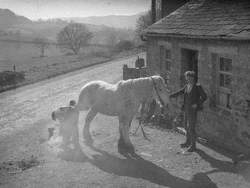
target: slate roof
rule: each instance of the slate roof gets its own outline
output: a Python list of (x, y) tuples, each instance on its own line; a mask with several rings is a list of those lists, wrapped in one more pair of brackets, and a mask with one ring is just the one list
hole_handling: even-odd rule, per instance
[(250, 40), (250, 0), (192, 0), (187, 3), (166, 17), (160, 20), (149, 27), (143, 32), (147, 35), (155, 35), (174, 36), (178, 37), (199, 38), (219, 38), (239, 40)]

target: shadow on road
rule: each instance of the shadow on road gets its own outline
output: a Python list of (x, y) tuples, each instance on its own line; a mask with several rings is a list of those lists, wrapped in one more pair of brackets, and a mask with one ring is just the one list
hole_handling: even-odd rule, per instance
[(217, 159), (209, 155), (205, 152), (199, 149), (195, 152), (201, 156), (201, 158), (202, 158), (209, 163), (210, 163), (211, 167), (216, 168), (208, 172), (205, 173), (208, 174), (219, 172), (226, 172), (238, 174), (242, 176), (246, 180), (249, 182), (250, 182), (250, 164), (246, 163), (237, 165), (234, 165), (233, 162), (229, 161), (225, 161)]
[(186, 180), (182, 178), (175, 176), (171, 174), (165, 169), (160, 167), (149, 161), (144, 159), (136, 154), (130, 157), (129, 158), (127, 154), (125, 158), (116, 156), (108, 153), (108, 152), (98, 149), (94, 147), (90, 147), (99, 155), (92, 156), (90, 159), (87, 155), (82, 152), (76, 151), (70, 151), (66, 152), (62, 155), (64, 160), (69, 160), (75, 162), (88, 162), (95, 166), (101, 170), (111, 174), (115, 174), (119, 176), (124, 176), (143, 179), (159, 185), (166, 186), (173, 188), (217, 188), (216, 184), (204, 173), (198, 173), (193, 176), (191, 180)]

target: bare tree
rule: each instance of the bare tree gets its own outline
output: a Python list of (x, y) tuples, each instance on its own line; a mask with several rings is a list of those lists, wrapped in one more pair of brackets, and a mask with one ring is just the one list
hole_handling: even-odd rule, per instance
[(33, 42), (35, 46), (36, 47), (40, 49), (40, 57), (44, 57), (45, 53), (45, 49), (49, 47), (49, 40), (46, 38), (40, 37), (38, 37), (34, 39)]
[(107, 34), (106, 40), (106, 44), (112, 47), (114, 47), (116, 44), (118, 40), (116, 35), (115, 30), (111, 31)]
[(137, 20), (136, 25), (136, 35), (139, 36), (141, 35), (142, 31), (152, 24), (151, 14), (151, 10), (148, 11), (144, 14), (140, 16)]
[(93, 36), (91, 32), (89, 32), (88, 28), (83, 24), (75, 23), (71, 23), (66, 26), (59, 32), (57, 36), (57, 40), (59, 47), (65, 49), (73, 51), (74, 54), (78, 54), (80, 50), (82, 47), (87, 45), (90, 40)]

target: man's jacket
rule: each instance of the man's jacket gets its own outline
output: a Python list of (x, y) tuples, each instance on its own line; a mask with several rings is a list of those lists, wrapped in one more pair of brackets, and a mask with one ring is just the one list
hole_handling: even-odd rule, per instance
[(207, 96), (201, 85), (199, 83), (195, 83), (197, 84), (194, 84), (190, 92), (187, 92), (187, 86), (186, 84), (183, 88), (176, 92), (170, 95), (170, 97), (178, 97), (180, 95), (184, 95), (184, 99), (183, 110), (191, 108), (192, 105), (196, 104), (197, 106), (197, 110), (202, 110), (203, 107), (202, 106), (203, 102), (207, 99)]

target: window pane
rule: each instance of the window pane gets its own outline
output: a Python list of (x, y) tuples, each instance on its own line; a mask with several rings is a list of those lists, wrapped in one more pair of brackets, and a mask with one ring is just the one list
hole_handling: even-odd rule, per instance
[(224, 75), (222, 74), (220, 74), (220, 79), (219, 80), (220, 86), (224, 87), (225, 83), (224, 85), (225, 82), (224, 79)]
[(231, 94), (222, 92), (219, 92), (219, 102), (220, 106), (230, 109), (231, 109)]
[(166, 61), (165, 64), (165, 66), (166, 70), (170, 70), (171, 62), (170, 61)]
[(232, 60), (228, 58), (222, 58), (221, 56), (220, 61), (220, 70), (222, 71), (231, 72), (232, 70)]
[(224, 83), (225, 85), (224, 86), (228, 88), (231, 88), (232, 78), (230, 75), (224, 75)]
[(221, 87), (225, 87), (229, 89), (233, 88), (232, 87), (232, 76), (231, 75), (223, 74), (221, 72), (219, 82)]
[(223, 58), (220, 58), (220, 70), (223, 71), (225, 70), (224, 65), (224, 63)]
[(160, 46), (160, 64), (159, 68), (162, 69), (163, 60), (164, 56), (164, 47), (162, 46)]
[(222, 106), (226, 107), (227, 105), (227, 95), (226, 97), (225, 93), (220, 92), (219, 95), (219, 104)]
[(165, 52), (165, 58), (167, 59), (171, 59), (171, 55), (170, 50), (166, 49)]
[(231, 95), (229, 94), (227, 94), (227, 106), (226, 107), (230, 109), (231, 109)]
[(225, 71), (231, 72), (232, 70), (232, 60), (227, 58), (224, 58)]

